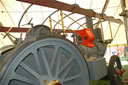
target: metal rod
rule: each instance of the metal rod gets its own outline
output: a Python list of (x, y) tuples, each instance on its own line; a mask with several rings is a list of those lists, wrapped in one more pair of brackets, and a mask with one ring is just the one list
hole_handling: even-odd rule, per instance
[(43, 8), (40, 6), (42, 18), (42, 22), (44, 20), (43, 13)]
[(10, 34), (5, 32), (6, 35), (13, 44), (16, 45), (14, 41), (10, 35), (8, 35)]
[(113, 39), (112, 30), (110, 21), (108, 21), (110, 32), (111, 39)]
[(89, 8), (91, 9), (93, 1), (94, 0), (91, 0), (91, 3)]
[[(18, 30), (18, 27), (12, 27), (12, 30), (9, 32), (16, 32), (14, 33), (19, 32), (25, 32), (25, 33), (30, 29), (32, 28), (20, 28), (20, 30)], [(0, 27), (0, 32), (5, 32), (9, 30), (9, 27)], [(65, 33), (72, 33), (76, 31), (78, 30), (74, 30), (70, 29), (69, 30), (65, 29)], [(53, 31), (61, 31), (61, 29), (53, 29)], [(65, 26), (65, 28), (66, 28), (66, 27)]]
[[(123, 16), (124, 26), (125, 28), (126, 38), (127, 46), (128, 44), (128, 18), (125, 16)], [(126, 6), (125, 0), (120, 0), (121, 5), (122, 9), (122, 12), (125, 12), (126, 11), (125, 15), (128, 15), (128, 10), (125, 10)]]
[[(105, 10), (106, 11), (109, 1), (110, 0), (106, 0), (103, 8), (101, 14), (104, 14)], [(99, 23), (95, 26), (95, 30), (99, 25)], [(102, 19), (100, 18), (98, 22), (102, 22), (101, 21)]]
[(115, 38), (118, 32), (121, 25), (120, 23), (114, 36), (114, 38)]
[[(82, 26), (80, 26), (76, 29), (79, 30), (79, 28)], [(82, 24), (82, 25), (86, 24), (86, 22)]]
[(52, 22), (51, 17), (49, 17), (50, 29), (51, 33), (53, 31), (52, 28)]
[(93, 33), (94, 30), (92, 17), (90, 17), (86, 16), (86, 24), (87, 28), (91, 28)]
[[(22, 20), (24, 16), (27, 12), (29, 9), (33, 4), (30, 4), (24, 12), (21, 17), (18, 24), (18, 28), (21, 28), (20, 27), (20, 25)], [(21, 30), (20, 38), (18, 42), (18, 43), (22, 42), (22, 35), (23, 35)], [(19, 29), (17, 29), (19, 30), (21, 29)]]
[[(67, 15), (62, 18), (64, 19), (73, 14), (74, 13), (71, 13)], [(54, 30), (56, 26), (61, 20), (61, 19), (54, 25)]]
[[(60, 13), (58, 11), (57, 15), (57, 19), (59, 22), (60, 19)], [(58, 26), (57, 28), (60, 28), (60, 24), (59, 26), (60, 23), (58, 23), (57, 27)], [(54, 22), (57, 23), (57, 22), (58, 21)]]
[(43, 25), (45, 23), (48, 18), (60, 10), (56, 10), (48, 16), (42, 23)]
[(62, 26), (63, 31), (65, 31), (64, 28), (64, 24), (63, 13), (61, 9), (60, 13)]
[(5, 34), (3, 38), (5, 38), (7, 36), (11, 42), (15, 45), (15, 42), (12, 38), (9, 33), (12, 29), (12, 28), (11, 26), (7, 32), (5, 32)]
[[(4, 33), (8, 34), (12, 29), (12, 28), (11, 26), (7, 32)], [(5, 35), (3, 38), (5, 38), (7, 36)]]
[[(84, 28), (86, 27), (83, 26), (75, 20), (72, 18), (68, 16), (68, 18), (72, 19), (71, 20), (76, 22), (76, 23)], [(64, 15), (66, 16), (65, 12)]]
[(18, 24), (18, 28), (20, 28), (20, 25), (22, 20), (24, 16), (27, 12), (29, 9), (33, 4), (30, 4), (24, 12), (21, 17)]
[(103, 43), (105, 41), (104, 38), (103, 26), (101, 22), (100, 23), (101, 27), (101, 31)]
[[(10, 32), (25, 32), (30, 28), (21, 28), (21, 30), (18, 29), (18, 27), (12, 27), (12, 31), (11, 29)], [(0, 27), (0, 32), (7, 32), (10, 28), (11, 27)]]
[[(120, 6), (120, 5), (119, 3), (118, 7), (115, 12), (113, 16), (115, 16), (115, 15), (118, 10)], [(108, 27), (108, 25), (107, 25), (105, 29), (107, 29)], [(121, 24), (118, 25), (121, 26)], [(113, 39), (115, 38), (114, 36)], [(106, 31), (107, 30), (105, 30), (105, 31)], [(118, 33), (118, 30), (117, 31)], [(116, 36), (116, 35), (115, 34), (115, 36)]]
[(71, 23), (68, 27), (72, 26), (72, 25), (80, 20), (86, 18), (84, 17), (86, 16), (82, 17), (78, 19)]
[(120, 7), (120, 2), (119, 4), (113, 16), (115, 16), (116, 13)]
[[(56, 23), (58, 22), (53, 19), (50, 20), (54, 21)], [(71, 30), (71, 28), (64, 26), (66, 28)], [(59, 23), (57, 24), (61, 25), (63, 24)]]
[[(25, 12), (25, 8), (23, 3), (21, 2), (22, 7)], [(29, 19), (27, 13), (25, 15), (27, 19), (28, 23), (29, 21)]]

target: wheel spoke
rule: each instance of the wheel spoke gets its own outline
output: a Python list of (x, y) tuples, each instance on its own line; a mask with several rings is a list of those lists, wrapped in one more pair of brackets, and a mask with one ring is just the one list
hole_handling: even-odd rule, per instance
[(38, 78), (40, 77), (40, 75), (27, 65), (26, 64), (22, 62), (20, 65), (21, 66), (28, 72), (35, 77)]
[(38, 70), (39, 70), (40, 74), (43, 74), (41, 67), (41, 66), (38, 54), (37, 55), (37, 50), (34, 50), (33, 53), (37, 66)]
[(50, 68), (48, 62), (46, 58), (46, 56), (44, 52), (44, 49), (42, 48), (40, 48), (41, 53), (43, 60), (44, 63), (49, 76), (51, 77), (52, 76)]
[(50, 68), (52, 71), (53, 65), (54, 65), (57, 54), (59, 47), (57, 46), (55, 46), (55, 49), (54, 54), (53, 54), (51, 63)]
[(65, 78), (71, 69), (70, 67), (63, 75), (62, 78), (62, 80), (65, 79)]
[(65, 81), (62, 82), (65, 82), (73, 80), (78, 78), (82, 75), (79, 74), (71, 77), (69, 77), (63, 80)]
[(64, 66), (60, 69), (59, 73), (60, 73), (71, 63), (74, 58), (72, 56), (65, 65), (64, 63)]
[(13, 79), (21, 81), (25, 83), (26, 83), (30, 84), (35, 85), (35, 81), (34, 81), (22, 76), (15, 73), (14, 77), (13, 78)]
[(56, 78), (59, 74), (59, 70), (60, 64), (60, 56), (58, 56), (57, 66), (56, 71)]

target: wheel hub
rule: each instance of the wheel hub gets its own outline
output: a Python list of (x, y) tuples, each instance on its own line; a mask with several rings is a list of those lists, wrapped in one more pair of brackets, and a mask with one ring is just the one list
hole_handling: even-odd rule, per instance
[(50, 81), (48, 85), (63, 85), (58, 81), (60, 80), (54, 80)]

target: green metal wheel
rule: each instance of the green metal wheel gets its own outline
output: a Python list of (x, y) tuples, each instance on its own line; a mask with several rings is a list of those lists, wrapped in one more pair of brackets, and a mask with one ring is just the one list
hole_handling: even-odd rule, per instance
[(34, 38), (24, 43), (17, 47), (9, 54), (3, 60), (3, 62), (1, 62), (2, 66), (0, 68), (0, 76), (1, 82), (0, 80), (0, 85), (58, 85), (89, 85), (89, 77), (88, 68), (87, 64), (78, 48), (72, 43), (69, 41), (65, 39), (59, 38), (61, 37), (50, 36), (46, 36), (44, 37)]
[(117, 70), (121, 70), (122, 68), (122, 67), (119, 57), (115, 55), (113, 55), (110, 60), (109, 65), (108, 71), (109, 75), (110, 83), (112, 85), (122, 85), (122, 75), (119, 75), (117, 72)]

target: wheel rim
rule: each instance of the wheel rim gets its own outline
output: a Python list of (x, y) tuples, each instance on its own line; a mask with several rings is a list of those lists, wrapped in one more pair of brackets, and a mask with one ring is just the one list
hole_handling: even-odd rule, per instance
[[(70, 43), (64, 40), (55, 38), (46, 38), (48, 39), (38, 40), (34, 40), (37, 42), (33, 42), (28, 46), (23, 49), (19, 52), (16, 51), (16, 56), (9, 66), (4, 75), (1, 82), (2, 85), (50, 85), (50, 81), (51, 82), (55, 80), (60, 82), (59, 83), (62, 85), (89, 85), (89, 80), (88, 69), (86, 64), (81, 54), (78, 50), (77, 48), (76, 48)], [(23, 45), (18, 48), (22, 47), (22, 49), (24, 45)], [(53, 85), (56, 85), (57, 81), (56, 83)], [(30, 41), (29, 42), (30, 44)]]
[(122, 75), (117, 74), (117, 70), (121, 70), (122, 68), (120, 60), (118, 56), (115, 55), (111, 57), (109, 65), (109, 74), (111, 85), (121, 85), (122, 83)]
[(118, 74), (117, 75), (117, 70), (121, 70), (122, 67), (120, 65), (122, 64), (118, 63), (116, 62), (118, 61), (115, 61), (114, 68), (114, 80), (116, 84), (120, 83), (122, 80), (122, 76)]

